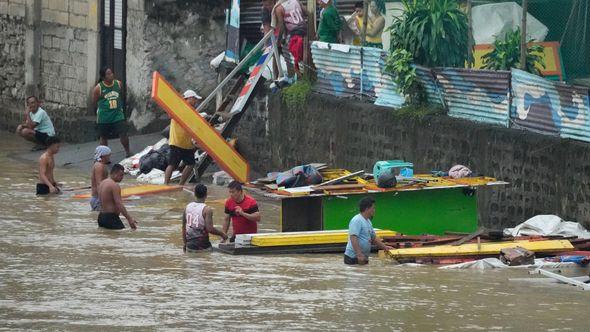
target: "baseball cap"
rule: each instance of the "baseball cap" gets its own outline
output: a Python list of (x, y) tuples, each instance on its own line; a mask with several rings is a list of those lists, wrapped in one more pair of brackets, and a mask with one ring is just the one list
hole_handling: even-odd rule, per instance
[(186, 99), (192, 97), (199, 99), (203, 99), (202, 97), (197, 94), (194, 90), (189, 90), (191, 89), (187, 90), (183, 93), (183, 98)]

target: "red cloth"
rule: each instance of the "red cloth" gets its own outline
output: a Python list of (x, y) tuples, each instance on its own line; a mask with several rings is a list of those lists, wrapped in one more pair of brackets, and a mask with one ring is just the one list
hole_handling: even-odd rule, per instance
[(239, 203), (236, 203), (231, 197), (226, 200), (225, 205), (225, 213), (230, 215), (233, 229), (233, 235), (257, 233), (257, 222), (248, 220), (247, 218), (235, 214), (235, 210), (237, 206), (240, 206), (244, 212), (250, 214), (259, 211), (256, 200), (251, 197), (247, 195), (244, 195), (244, 199)]
[(303, 60), (303, 52), (304, 40), (303, 36), (297, 35), (291, 35), (290, 38), (288, 48), (294, 59), (294, 64), (295, 68), (299, 71), (299, 62)]

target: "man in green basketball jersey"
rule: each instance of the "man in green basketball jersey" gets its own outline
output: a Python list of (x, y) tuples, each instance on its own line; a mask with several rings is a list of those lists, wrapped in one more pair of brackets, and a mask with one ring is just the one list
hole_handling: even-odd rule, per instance
[(126, 152), (127, 157), (131, 156), (129, 145), (129, 139), (127, 133), (127, 123), (123, 112), (122, 89), (122, 85), (120, 81), (115, 79), (114, 74), (112, 69), (107, 67), (100, 70), (100, 80), (93, 92), (93, 101), (97, 108), (97, 127), (100, 138), (100, 145), (108, 146), (108, 139), (119, 138)]

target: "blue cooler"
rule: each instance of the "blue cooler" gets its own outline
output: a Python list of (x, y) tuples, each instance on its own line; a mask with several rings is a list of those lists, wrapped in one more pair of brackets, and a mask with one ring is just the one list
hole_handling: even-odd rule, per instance
[(398, 175), (405, 177), (413, 177), (413, 163), (402, 161), (404, 160), (390, 160), (386, 161), (379, 161), (375, 163), (373, 170), (373, 175), (376, 180), (382, 172), (388, 171), (391, 172), (391, 168)]

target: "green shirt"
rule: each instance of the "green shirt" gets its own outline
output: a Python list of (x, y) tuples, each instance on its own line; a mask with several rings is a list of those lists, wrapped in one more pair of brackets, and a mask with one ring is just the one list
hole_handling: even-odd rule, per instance
[(121, 87), (119, 81), (115, 80), (111, 86), (107, 86), (102, 80), (99, 84), (100, 90), (100, 97), (97, 103), (97, 123), (113, 123), (125, 120), (125, 117), (123, 111), (123, 106), (121, 100)]
[(342, 22), (339, 15), (337, 10), (332, 4), (324, 9), (319, 25), (318, 32), (319, 40), (323, 42), (336, 43), (339, 31), (340, 31), (342, 26)]

